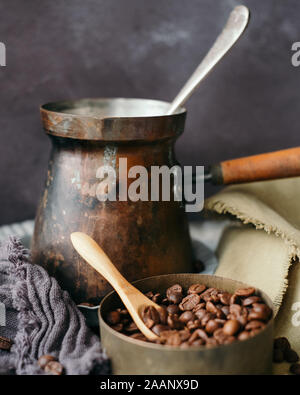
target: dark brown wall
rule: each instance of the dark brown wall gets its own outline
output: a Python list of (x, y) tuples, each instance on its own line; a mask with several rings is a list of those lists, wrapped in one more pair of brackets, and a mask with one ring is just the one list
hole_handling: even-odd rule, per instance
[[(5, 43), (7, 48), (7, 66), (0, 69), (0, 224), (32, 218), (44, 179), (50, 144), (40, 128), (39, 105), (48, 101), (85, 97), (107, 96), (144, 97), (171, 100), (207, 51), (221, 29), (232, 7), (241, 2), (232, 0), (55, 0), (8, 0), (0, 0), (0, 41)], [(252, 12), (252, 20), (244, 37), (204, 83), (187, 105), (189, 111), (186, 132), (177, 145), (178, 156), (183, 164), (208, 164), (232, 157), (299, 145), (300, 69), (291, 66), (291, 44), (300, 40), (300, 0), (244, 0)]]

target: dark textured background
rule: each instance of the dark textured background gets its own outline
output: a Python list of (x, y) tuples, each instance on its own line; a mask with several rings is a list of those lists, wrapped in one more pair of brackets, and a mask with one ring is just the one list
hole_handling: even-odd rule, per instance
[[(0, 0), (0, 40), (7, 46), (7, 67), (0, 67), (0, 223), (8, 223), (33, 217), (45, 176), (50, 144), (41, 127), (39, 115), (39, 104), (62, 99), (103, 96), (145, 97), (171, 100), (205, 54), (222, 28), (231, 10), (240, 1), (228, 0), (71, 0), (66, 1), (26, 0)], [(299, 89), (300, 69), (291, 66), (291, 44), (300, 40), (300, 0), (244, 0), (252, 12), (251, 22), (245, 35), (232, 51), (208, 78), (187, 105), (189, 113), (185, 135), (178, 141), (177, 152), (182, 164), (207, 164), (234, 157), (287, 147), (300, 144), (299, 127), (300, 94)]]

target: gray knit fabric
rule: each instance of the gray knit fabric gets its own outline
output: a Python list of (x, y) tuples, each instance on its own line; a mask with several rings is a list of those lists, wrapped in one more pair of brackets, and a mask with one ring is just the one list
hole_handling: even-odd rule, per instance
[(69, 296), (67, 292), (62, 290), (55, 279), (50, 277), (42, 267), (30, 263), (28, 253), (17, 238), (11, 237), (0, 249), (0, 302), (4, 303), (6, 308), (6, 326), (0, 326), (0, 335), (13, 339), (14, 343), (10, 352), (0, 350), (0, 374), (45, 374), (38, 367), (37, 360), (41, 355), (48, 354), (55, 356), (64, 367), (66, 374), (72, 375), (77, 374), (109, 374), (109, 363), (97, 336), (92, 333), (87, 327), (83, 316)]

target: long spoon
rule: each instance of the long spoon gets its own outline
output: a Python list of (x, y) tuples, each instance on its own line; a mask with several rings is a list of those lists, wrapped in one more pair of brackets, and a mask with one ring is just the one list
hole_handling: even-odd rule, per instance
[(149, 340), (154, 341), (160, 338), (156, 335), (146, 326), (141, 317), (141, 313), (145, 306), (154, 306), (157, 311), (161, 311), (162, 307), (158, 305), (148, 298), (125, 279), (117, 269), (99, 245), (90, 237), (86, 233), (76, 232), (71, 234), (71, 240), (75, 249), (81, 256), (84, 259), (111, 284), (120, 297), (138, 328)]
[(223, 30), (216, 40), (214, 44), (205, 57), (173, 101), (167, 113), (169, 115), (174, 114), (178, 108), (182, 106), (188, 99), (199, 85), (200, 83), (231, 48), (243, 33), (249, 21), (249, 9), (241, 4), (233, 9)]

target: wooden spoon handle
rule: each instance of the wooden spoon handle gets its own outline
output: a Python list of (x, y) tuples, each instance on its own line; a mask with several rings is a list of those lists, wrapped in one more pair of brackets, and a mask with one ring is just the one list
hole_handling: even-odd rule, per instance
[(74, 247), (79, 254), (100, 274), (106, 279), (119, 294), (126, 294), (130, 290), (134, 288), (122, 275), (113, 264), (106, 254), (98, 244), (90, 237), (86, 234), (81, 232), (75, 232), (71, 234), (71, 240)]
[(87, 234), (79, 232), (75, 232), (71, 234), (71, 240), (74, 247), (79, 254), (99, 273), (111, 284), (120, 297), (137, 326), (144, 335), (149, 339), (154, 341), (158, 339), (158, 336), (153, 333), (150, 329), (146, 327), (140, 316), (140, 308), (146, 305), (152, 305), (159, 308), (155, 303), (150, 300), (124, 278), (98, 244), (90, 237)]
[(300, 147), (293, 148), (257, 155), (224, 161), (217, 165), (212, 166), (210, 170), (212, 178), (212, 182), (215, 184), (231, 184), (249, 182), (255, 181), (276, 179), (300, 176)]

